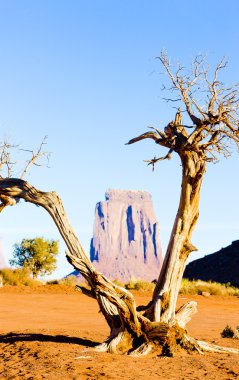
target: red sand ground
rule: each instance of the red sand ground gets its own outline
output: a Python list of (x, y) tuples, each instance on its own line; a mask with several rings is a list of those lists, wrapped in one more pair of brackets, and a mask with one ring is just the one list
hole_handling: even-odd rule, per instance
[[(105, 321), (98, 309), (96, 301), (68, 288), (59, 288), (53, 286), (34, 290), (29, 288), (5, 287), (0, 290), (1, 309), (0, 314), (0, 380), (7, 379), (28, 379), (37, 380), (41, 379), (62, 380), (72, 379), (79, 380), (109, 379), (140, 380), (209, 379), (228, 380), (239, 378), (239, 355), (227, 354), (205, 354), (205, 355), (181, 353), (172, 358), (149, 356), (138, 358), (105, 353), (98, 353), (84, 350), (104, 340), (109, 332)], [(197, 338), (221, 345), (239, 348), (239, 340), (227, 339), (221, 339), (220, 333), (227, 323), (235, 328), (239, 323), (239, 297), (227, 297), (211, 296), (207, 298), (200, 296), (183, 297), (179, 301), (180, 305), (192, 299), (198, 301), (198, 312), (188, 326), (190, 334)], [(145, 304), (149, 298), (150, 294), (136, 293), (137, 304)]]

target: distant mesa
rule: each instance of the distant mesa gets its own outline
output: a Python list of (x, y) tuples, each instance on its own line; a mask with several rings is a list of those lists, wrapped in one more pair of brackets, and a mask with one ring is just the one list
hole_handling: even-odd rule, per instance
[[(90, 248), (90, 259), (98, 271), (104, 274), (111, 279), (117, 279), (126, 282), (132, 278), (151, 281), (158, 277), (162, 264), (162, 255), (159, 234), (159, 226), (153, 208), (152, 198), (149, 192), (134, 190), (121, 190), (109, 189), (105, 195), (105, 200), (96, 204), (95, 215), (94, 230)], [(72, 273), (77, 275), (77, 272)]]
[(226, 283), (230, 282), (231, 285), (239, 287), (239, 240), (237, 240), (232, 242), (232, 244), (212, 254), (210, 254), (204, 257), (191, 262), (187, 266), (185, 270), (184, 277), (191, 280), (195, 279), (195, 280), (199, 279), (205, 281), (212, 281), (222, 283)]

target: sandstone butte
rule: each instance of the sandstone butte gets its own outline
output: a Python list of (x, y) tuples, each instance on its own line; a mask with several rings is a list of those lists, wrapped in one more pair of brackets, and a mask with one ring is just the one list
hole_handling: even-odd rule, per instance
[[(126, 282), (132, 279), (142, 279), (150, 281), (157, 279), (162, 265), (162, 254), (159, 233), (159, 226), (154, 212), (151, 194), (145, 191), (131, 190), (121, 190), (109, 189), (105, 195), (105, 201), (101, 201), (96, 204), (93, 237), (91, 241), (90, 252), (90, 258), (97, 270), (101, 272), (111, 279), (117, 279), (121, 281)], [(77, 274), (77, 272), (72, 273)]]

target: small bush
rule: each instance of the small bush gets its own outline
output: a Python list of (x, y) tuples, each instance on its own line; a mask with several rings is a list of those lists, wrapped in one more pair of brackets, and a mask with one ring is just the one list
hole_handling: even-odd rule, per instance
[(125, 288), (129, 290), (138, 290), (149, 291), (153, 291), (155, 284), (153, 283), (142, 280), (131, 279), (128, 283), (125, 284)]
[(45, 283), (48, 285), (58, 285), (59, 284), (59, 280), (55, 279), (53, 280), (49, 280)]
[(59, 284), (61, 285), (74, 286), (79, 282), (76, 276), (72, 275), (71, 275), (69, 276), (68, 276), (58, 281)]
[(226, 326), (221, 333), (221, 336), (224, 338), (233, 338), (235, 334), (235, 330), (231, 327), (228, 325), (226, 325)]
[(80, 281), (79, 280), (76, 276), (71, 275), (66, 277), (59, 279), (61, 280), (49, 280), (45, 283), (48, 285), (61, 285), (75, 287), (73, 286), (79, 285), (81, 284), (85, 286), (86, 282), (84, 282), (84, 279)]
[(124, 287), (125, 286), (123, 282), (119, 281), (118, 279), (114, 279), (113, 282), (114, 283), (119, 286), (122, 287)]
[(22, 285), (29, 286), (37, 286), (42, 284), (41, 282), (37, 280), (33, 280), (30, 276), (30, 274), (28, 270), (24, 268), (12, 269), (7, 268), (0, 270), (0, 274), (2, 277), (3, 281), (3, 285), (9, 285), (18, 286)]
[(47, 282), (48, 285), (59, 285), (74, 286), (79, 282), (77, 277), (73, 275), (69, 275), (71, 276), (68, 276), (58, 280), (59, 279), (56, 279), (48, 281)]

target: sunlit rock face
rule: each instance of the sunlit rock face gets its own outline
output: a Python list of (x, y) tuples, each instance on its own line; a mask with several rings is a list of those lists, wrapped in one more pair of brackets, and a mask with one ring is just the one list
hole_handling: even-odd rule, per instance
[(150, 281), (158, 277), (162, 263), (162, 255), (159, 234), (159, 226), (153, 208), (152, 199), (149, 193), (144, 191), (126, 190), (115, 190), (109, 189), (105, 195), (105, 201), (97, 202), (95, 213), (94, 231), (90, 251), (90, 258), (97, 269), (111, 279), (118, 279), (125, 282), (132, 278), (139, 279), (144, 279)]

